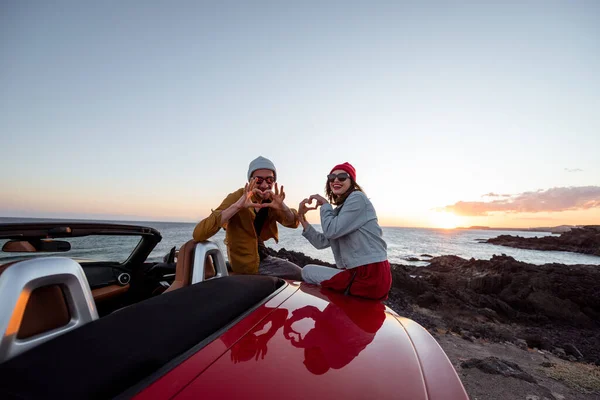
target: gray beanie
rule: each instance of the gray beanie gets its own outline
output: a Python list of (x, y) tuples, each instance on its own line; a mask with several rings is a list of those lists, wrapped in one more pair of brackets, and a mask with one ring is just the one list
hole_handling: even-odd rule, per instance
[(261, 169), (265, 169), (272, 170), (276, 179), (277, 174), (276, 173), (276, 169), (273, 163), (268, 159), (264, 157), (260, 156), (250, 162), (248, 172), (248, 180), (249, 182), (254, 171)]

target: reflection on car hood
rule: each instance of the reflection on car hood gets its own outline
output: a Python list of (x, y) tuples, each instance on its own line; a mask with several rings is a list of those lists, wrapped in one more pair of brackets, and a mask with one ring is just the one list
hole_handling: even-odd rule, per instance
[[(375, 399), (394, 398), (418, 399), (437, 398), (452, 399), (465, 398), (463, 388), (446, 356), (427, 332), (413, 321), (402, 319), (381, 303), (347, 296), (302, 283), (299, 290), (282, 303), (274, 299), (263, 306), (270, 313), (250, 328), (240, 323), (216, 340), (229, 349), (179, 394), (176, 398), (191, 398), (210, 393), (222, 398), (274, 398), (284, 393), (286, 398), (371, 398)], [(430, 396), (441, 389), (427, 381), (441, 378), (440, 384), (444, 385), (441, 397)], [(428, 350), (421, 353), (413, 340), (421, 341)], [(444, 378), (455, 385), (444, 384)], [(246, 329), (240, 338), (239, 329)], [(226, 380), (231, 380), (231, 384), (225, 384)]]
[(203, 398), (290, 399), (323, 398), (357, 399), (398, 399), (469, 400), (467, 395), (452, 365), (438, 344), (426, 330), (410, 319), (402, 318), (379, 302), (344, 295), (303, 283), (290, 282), (272, 298), (242, 318), (204, 347), (170, 370), (135, 396), (136, 400), (161, 398), (190, 399)]

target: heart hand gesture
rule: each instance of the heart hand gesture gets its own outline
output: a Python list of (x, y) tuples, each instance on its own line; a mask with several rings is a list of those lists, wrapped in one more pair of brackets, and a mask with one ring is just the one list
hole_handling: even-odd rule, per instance
[(256, 203), (252, 200), (255, 190), (255, 183), (256, 181), (252, 178), (251, 182), (246, 184), (244, 189), (244, 193), (236, 203), (238, 209), (254, 207), (260, 207), (260, 204)]
[(328, 203), (327, 199), (326, 199), (322, 196), (318, 194), (314, 194), (309, 197), (309, 199), (312, 203), (312, 200), (316, 200), (317, 204), (317, 206), (321, 206)]
[(274, 186), (274, 191), (269, 191), (265, 193), (267, 194), (263, 197), (263, 201), (269, 199), (272, 201), (268, 203), (263, 203), (259, 206), (262, 208), (266, 207), (271, 208), (278, 210), (284, 210), (284, 201), (285, 197), (284, 186), (281, 187), (280, 191), (276, 182)]
[(299, 217), (305, 218), (304, 217), (305, 215), (308, 211), (317, 209), (318, 205), (318, 204), (313, 205), (315, 206), (311, 206), (312, 202), (312, 199), (306, 198), (299, 204), (298, 211)]

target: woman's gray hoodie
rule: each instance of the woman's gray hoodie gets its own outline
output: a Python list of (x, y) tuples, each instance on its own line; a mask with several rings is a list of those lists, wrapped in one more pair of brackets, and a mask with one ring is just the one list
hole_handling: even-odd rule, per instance
[(350, 194), (342, 205), (334, 208), (329, 204), (325, 204), (320, 208), (322, 233), (318, 232), (310, 224), (302, 233), (316, 249), (322, 249), (331, 246), (337, 267), (341, 269), (349, 269), (368, 264), (387, 260), (387, 246), (382, 237), (382, 230), (378, 223), (376, 213), (372, 204), (363, 192), (355, 191)]

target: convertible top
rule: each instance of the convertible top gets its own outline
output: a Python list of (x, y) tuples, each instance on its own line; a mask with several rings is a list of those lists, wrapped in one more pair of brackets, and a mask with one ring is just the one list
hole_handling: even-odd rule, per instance
[(61, 222), (59, 223), (24, 223), (0, 224), (0, 239), (48, 238), (59, 238), (78, 237), (92, 235), (133, 235), (155, 237), (157, 244), (162, 238), (161, 234), (154, 228), (132, 225), (110, 224), (101, 223)]

